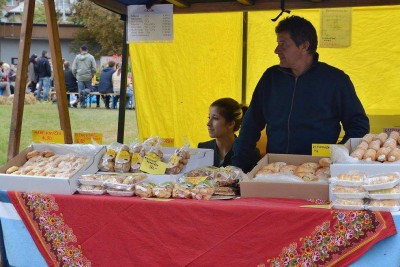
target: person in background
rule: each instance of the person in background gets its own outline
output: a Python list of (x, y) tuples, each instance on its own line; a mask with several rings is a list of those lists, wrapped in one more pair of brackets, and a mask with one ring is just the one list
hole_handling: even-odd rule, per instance
[(7, 69), (4, 62), (2, 61), (0, 61), (0, 96), (2, 96), (7, 97), (11, 95), (9, 81), (8, 83)]
[[(246, 107), (242, 107), (237, 101), (231, 98), (221, 98), (212, 103), (209, 109), (209, 115), (207, 125), (209, 134), (212, 140), (198, 144), (198, 148), (214, 149), (214, 166), (218, 167), (231, 165), (231, 161), (233, 154), (232, 148), (234, 142), (237, 137), (235, 133), (240, 129), (244, 112), (246, 111)], [(253, 160), (258, 161), (261, 157), (259, 152), (257, 149), (253, 149), (253, 151), (247, 156)]]
[(36, 54), (32, 54), (29, 60), (28, 71), (28, 81), (30, 89), (30, 92), (33, 93), (35, 92), (37, 83), (38, 83), (37, 64), (37, 56)]
[(51, 67), (48, 58), (48, 52), (45, 50), (42, 51), (42, 56), (38, 59), (37, 66), (37, 70), (39, 81), (38, 89), (37, 91), (36, 98), (38, 101), (42, 101), (41, 97), (42, 87), (43, 89), (43, 99), (44, 101), (48, 101), (50, 89), (51, 78), (52, 74), (51, 71)]
[[(63, 65), (65, 82), (66, 86), (66, 91), (69, 92), (74, 92), (78, 93), (78, 87), (77, 80), (73, 74), (71, 69), (70, 68), (70, 64), (68, 61), (64, 61)], [(71, 105), (70, 100), (70, 94), (67, 94), (68, 104), (69, 107), (73, 107), (72, 106), (76, 108), (77, 106), (78, 100), (79, 102), (78, 94), (76, 94), (74, 95), (78, 98), (77, 99), (75, 103)]]
[(300, 154), (311, 154), (312, 143), (333, 144), (338, 142), (342, 124), (345, 134), (342, 142), (346, 142), (350, 138), (362, 137), (369, 132), (369, 122), (362, 105), (356, 94), (354, 87), (349, 77), (341, 70), (319, 61), (317, 50), (318, 38), (314, 26), (304, 18), (296, 16), (290, 16), (279, 22), (275, 29), (277, 36), (277, 45), (275, 51), (279, 58), (280, 63), (267, 69), (262, 76), (255, 89), (248, 111), (245, 116), (239, 137), (235, 141), (233, 149), (234, 153), (232, 160), (233, 165), (241, 168), (247, 173), (256, 163), (247, 156), (253, 151), (260, 136), (260, 132), (266, 127), (267, 139), (267, 153)]
[[(119, 63), (117, 63), (116, 66), (116, 71), (113, 73), (112, 78), (113, 90), (115, 94), (118, 94), (118, 96), (114, 96), (112, 107), (114, 109), (116, 108), (119, 97), (120, 92), (121, 80), (121, 69)], [(129, 109), (129, 102), (132, 101), (133, 101), (133, 90), (131, 85), (127, 84), (126, 97), (126, 109)]]
[[(101, 94), (104, 94), (113, 93), (113, 86), (112, 77), (115, 71), (115, 62), (113, 61), (109, 61), (108, 63), (108, 67), (105, 68), (101, 71), (99, 80), (98, 89)], [(110, 109), (110, 96), (108, 95), (106, 96), (105, 97), (105, 103), (106, 109)]]
[(16, 65), (12, 64), (10, 65), (10, 69), (8, 73), (8, 82), (9, 80), (11, 94), (14, 94), (15, 87), (16, 75), (17, 74), (16, 71), (15, 66)]
[(88, 48), (85, 44), (80, 47), (80, 54), (76, 56), (73, 62), (72, 67), (72, 73), (76, 78), (78, 82), (78, 86), (80, 103), (81, 108), (86, 108), (86, 96), (91, 92), (92, 88), (92, 81), (91, 83), (93, 77), (96, 73), (96, 63), (94, 57), (88, 52)]

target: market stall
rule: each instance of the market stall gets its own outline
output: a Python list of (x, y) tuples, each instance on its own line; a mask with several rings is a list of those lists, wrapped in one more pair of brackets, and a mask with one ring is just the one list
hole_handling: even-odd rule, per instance
[[(353, 211), (330, 208), (322, 203), (316, 203), (286, 195), (287, 190), (282, 190), (282, 198), (255, 198), (251, 195), (247, 198), (230, 198), (226, 200), (197, 200), (196, 197), (208, 199), (211, 195), (199, 194), (200, 190), (214, 187), (203, 183), (204, 187), (190, 187), (190, 197), (195, 199), (120, 197), (105, 195), (106, 189), (90, 185), (89, 191), (102, 191), (101, 196), (67, 195), (13, 192), (13, 190), (29, 192), (29, 189), (19, 190), (18, 184), (11, 181), (10, 185), (18, 189), (2, 188), (9, 191), (0, 193), (1, 206), (0, 215), (4, 242), (3, 261), (13, 265), (33, 265), (37, 266), (71, 264), (86, 266), (132, 265), (155, 266), (212, 266), (218, 264), (238, 266), (259, 265), (279, 266), (300, 263), (305, 265), (330, 266), (346, 266), (352, 263), (360, 267), (374, 257), (381, 265), (399, 266), (399, 237), (396, 233), (400, 226), (399, 214), (395, 212), (364, 210), (364, 201), (359, 210)], [(50, 183), (54, 183), (59, 177), (66, 178), (71, 194), (77, 189), (74, 176), (65, 176), (68, 170), (51, 174), (46, 167), (54, 161), (47, 159), (54, 156), (42, 151), (34, 156), (28, 156), (32, 151), (25, 151), (22, 157), (27, 157), (14, 170), (12, 165), (2, 169), (2, 178), (11, 180), (19, 175), (26, 181), (34, 180), (39, 176), (46, 176)], [(162, 104), (156, 106), (171, 110), (172, 120), (164, 119), (166, 127), (176, 130), (189, 129), (181, 122), (191, 120), (176, 117), (190, 105), (186, 100), (191, 99), (190, 92), (167, 92)], [(277, 8), (276, 3), (244, 1), (233, 2), (225, 11)], [(182, 142), (177, 134), (172, 135), (155, 124), (145, 129), (141, 126), (141, 137), (148, 137), (156, 132), (164, 137), (175, 137), (179, 146)], [(125, 16), (128, 1), (93, 1)], [(175, 8), (177, 13), (195, 9), (201, 4), (182, 1), (170, 1), (182, 8)], [(305, 0), (297, 4), (289, 3), (289, 7), (328, 7), (332, 2), (311, 3)], [(142, 114), (160, 114), (144, 107), (151, 97), (151, 89), (149, 94), (140, 99)], [(43, 167), (39, 172), (21, 165), (40, 155), (44, 158), (32, 162)], [(144, 88), (144, 71), (134, 64), (137, 73), (143, 74), (138, 83), (140, 88)], [(228, 4), (222, 3), (210, 4), (213, 8), (207, 11), (217, 11)], [(188, 159), (181, 156), (173, 167), (183, 167), (183, 161)], [(139, 56), (141, 51), (136, 47), (130, 47), (131, 55)], [(74, 167), (78, 157), (67, 156)], [(326, 198), (328, 183), (321, 186)], [(238, 98), (243, 97), (243, 91), (235, 90)], [(232, 44), (231, 51), (239, 50), (239, 45)], [(95, 159), (92, 166), (99, 167), (99, 158)], [(370, 1), (360, 1), (360, 5), (374, 4)], [(337, 1), (338, 6), (347, 6), (344, 2)], [(239, 19), (233, 27), (241, 28)], [(197, 107), (208, 106), (208, 100)], [(173, 96), (170, 102), (166, 101), (168, 95)], [(231, 71), (238, 69), (235, 63)], [(128, 165), (128, 171), (132, 171), (132, 165)], [(311, 159), (316, 164), (320, 159)], [(128, 159), (135, 158), (129, 153)], [(135, 184), (136, 195), (139, 187)], [(178, 22), (184, 24), (185, 18)], [(133, 194), (132, 186), (128, 191)], [(199, 11), (206, 11), (203, 6)], [(299, 166), (308, 162), (304, 160)], [(181, 94), (185, 97), (175, 97)], [(96, 171), (87, 171), (91, 174)], [(134, 151), (129, 149), (124, 152)]]

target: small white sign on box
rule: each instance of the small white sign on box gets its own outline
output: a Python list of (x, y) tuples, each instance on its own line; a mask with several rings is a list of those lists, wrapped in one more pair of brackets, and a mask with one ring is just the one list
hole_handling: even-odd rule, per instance
[(135, 42), (173, 42), (173, 4), (162, 4), (160, 5), (153, 5), (149, 8), (144, 5), (132, 5), (128, 6), (127, 41), (128, 43)]

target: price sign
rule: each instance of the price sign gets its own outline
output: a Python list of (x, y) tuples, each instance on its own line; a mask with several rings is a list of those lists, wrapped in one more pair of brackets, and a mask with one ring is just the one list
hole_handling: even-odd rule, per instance
[(102, 134), (100, 133), (89, 133), (83, 132), (85, 133), (75, 133), (74, 136), (74, 143), (79, 144), (93, 144), (94, 142), (98, 144), (102, 144)]
[(151, 174), (165, 174), (167, 164), (163, 162), (155, 160), (147, 156), (145, 156), (141, 164), (140, 169), (142, 171)]
[(32, 130), (32, 137), (33, 143), (53, 143), (64, 144), (64, 132), (61, 130)]
[(393, 128), (384, 128), (383, 131), (384, 132), (388, 134), (390, 134), (390, 132), (395, 131), (396, 132), (400, 132), (400, 127), (395, 127)]
[(312, 156), (329, 157), (330, 157), (330, 144), (312, 144)]
[(208, 180), (207, 179), (207, 176), (199, 176), (197, 177), (185, 177), (184, 181), (186, 182), (190, 182), (194, 184), (195, 185), (196, 185), (201, 182), (204, 181)]

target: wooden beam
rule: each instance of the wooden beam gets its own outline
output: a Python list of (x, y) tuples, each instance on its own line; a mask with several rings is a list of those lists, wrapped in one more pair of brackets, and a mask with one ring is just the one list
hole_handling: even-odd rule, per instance
[(182, 8), (186, 8), (190, 7), (190, 3), (186, 2), (188, 1), (182, 0), (168, 0), (166, 1), (174, 5), (175, 6)]
[(126, 15), (127, 13), (127, 6), (118, 2), (119, 1), (111, 0), (89, 0), (91, 1), (98, 5), (115, 13), (122, 15)]
[[(202, 13), (221, 12), (229, 12), (252, 11), (275, 10), (280, 10), (280, 0), (258, 0), (254, 1), (254, 5), (244, 5), (237, 2), (219, 2), (197, 3), (192, 2), (190, 8), (180, 8), (174, 5), (174, 14)], [(290, 10), (299, 9), (322, 8), (345, 7), (377, 6), (390, 5), (398, 5), (400, 4), (399, 0), (330, 0), (326, 0), (319, 2), (312, 2), (309, 0), (287, 0), (285, 3), (285, 8)], [(94, 1), (98, 0), (91, 0)]]
[(53, 67), (54, 85), (56, 91), (58, 111), (59, 112), (60, 124), (61, 128), (64, 132), (64, 142), (67, 144), (72, 144), (73, 142), (67, 99), (65, 81), (62, 63), (62, 58), (57, 19), (55, 8), (54, 0), (44, 0), (44, 3), (48, 28), (49, 39), (49, 43), (51, 54), (51, 59)]
[[(174, 6), (174, 13), (178, 14), (193, 13), (229, 12), (275, 10), (280, 10), (280, 0), (244, 0), (217, 2), (219, 1), (209, 2), (197, 2), (194, 0), (190, 4), (190, 8), (184, 7)], [(284, 6), (288, 9), (298, 9), (321, 8), (348, 7), (373, 6), (396, 5), (400, 4), (399, 0), (325, 0), (321, 1), (305, 0), (287, 0)], [(98, 5), (121, 15), (127, 15), (127, 7), (117, 1), (103, 0), (90, 0)], [(254, 2), (253, 5), (242, 4), (242, 2)], [(182, 2), (185, 0), (168, 0), (168, 2), (177, 1)]]
[(254, 5), (254, 1), (252, 0), (237, 0), (237, 2), (243, 5), (249, 5), (247, 6)]
[(22, 23), (20, 35), (19, 52), (18, 56), (19, 60), (17, 71), (16, 81), (13, 104), (11, 120), (9, 141), (8, 150), (8, 160), (9, 160), (18, 154), (19, 150), (21, 135), (21, 129), (23, 117), (25, 94), (25, 89), (27, 81), (27, 76), (29, 61), (29, 54), (30, 52), (33, 23), (35, 4), (35, 0), (24, 0), (24, 10), (22, 18)]

